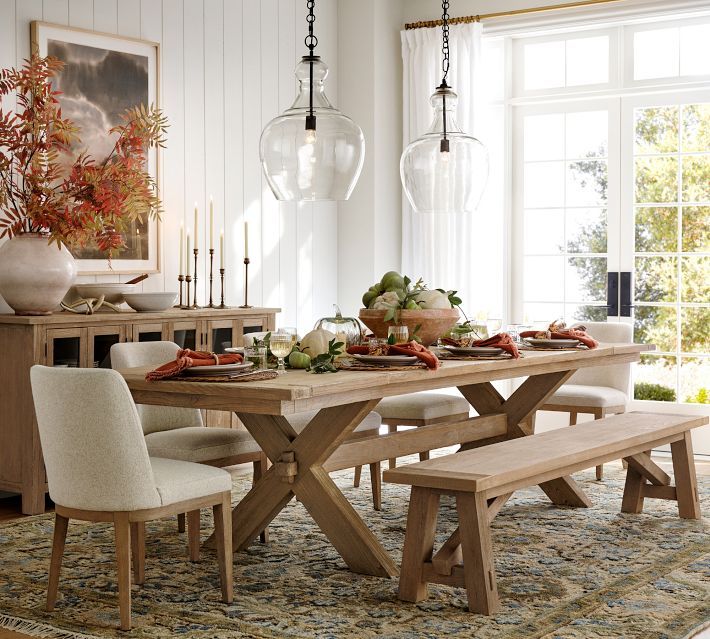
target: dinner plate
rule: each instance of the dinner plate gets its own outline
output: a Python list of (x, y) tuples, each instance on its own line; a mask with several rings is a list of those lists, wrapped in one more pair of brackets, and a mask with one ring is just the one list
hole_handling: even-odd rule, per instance
[(466, 347), (444, 346), (444, 349), (453, 354), (471, 356), (494, 356), (502, 353), (503, 349), (496, 347), (484, 347), (482, 346)]
[(396, 355), (379, 356), (354, 354), (352, 357), (363, 363), (382, 365), (398, 366), (405, 365), (411, 365), (415, 364), (420, 360), (416, 356)]
[(533, 346), (536, 346), (550, 348), (567, 348), (579, 346), (580, 341), (576, 339), (551, 339), (529, 338), (523, 338), (526, 342)]
[(243, 362), (245, 363), (240, 363), (217, 365), (209, 365), (192, 367), (184, 370), (183, 373), (187, 375), (206, 376), (211, 376), (230, 375), (236, 373), (244, 372), (253, 366), (253, 362)]
[(229, 353), (244, 354), (245, 350), (245, 347), (241, 346), (242, 347), (227, 347), (223, 350), (227, 353)]

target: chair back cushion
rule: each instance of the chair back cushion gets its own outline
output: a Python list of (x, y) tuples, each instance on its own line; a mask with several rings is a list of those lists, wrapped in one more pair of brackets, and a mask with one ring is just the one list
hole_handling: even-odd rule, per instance
[(116, 371), (105, 369), (58, 369), (36, 365), (31, 368), (31, 383), (50, 496), (57, 504), (70, 508), (99, 511), (130, 511), (161, 506), (161, 500), (155, 485), (148, 454), (136, 408), (124, 379)]
[[(175, 343), (168, 341), (158, 341), (154, 342), (128, 342), (114, 344), (111, 348), (110, 356), (113, 369), (124, 369), (136, 367), (151, 366), (156, 367), (175, 358), (180, 347)], [(201, 413), (198, 409), (144, 405), (137, 406), (144, 434), (169, 430), (178, 428), (204, 426)]]
[[(630, 363), (608, 366), (597, 366), (580, 369), (571, 377), (568, 383), (573, 384), (611, 387), (629, 395), (630, 372)], [(633, 339), (633, 325), (623, 323), (591, 322), (581, 322), (587, 328), (587, 332), (600, 342), (605, 343), (631, 343)]]

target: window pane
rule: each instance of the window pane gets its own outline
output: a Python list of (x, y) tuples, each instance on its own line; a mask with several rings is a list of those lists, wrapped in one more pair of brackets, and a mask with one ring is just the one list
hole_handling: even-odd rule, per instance
[(488, 101), (495, 101), (504, 99), (505, 71), (503, 41), (492, 41), (489, 39), (484, 39), (482, 45), (482, 55), (484, 60), (483, 69), (484, 84)]
[(595, 321), (606, 321), (608, 317), (607, 310), (604, 306), (585, 305), (565, 304), (565, 317), (568, 323), (574, 322)]
[(710, 73), (710, 24), (685, 26), (680, 28), (680, 75), (698, 75)]
[(638, 155), (643, 154), (653, 154), (678, 151), (679, 145), (679, 113), (677, 105), (660, 107), (640, 108), (634, 110), (635, 138), (635, 144), (634, 153)]
[(634, 337), (634, 343), (655, 344), (659, 351), (672, 352), (676, 350), (677, 338), (677, 316), (676, 309), (671, 307), (645, 306), (635, 307)]
[(607, 111), (595, 111), (591, 112), (569, 113), (566, 117), (566, 159), (578, 159), (592, 157), (606, 157), (608, 146), (608, 118)]
[(564, 257), (526, 257), (524, 261), (524, 300), (536, 301), (562, 300), (564, 295)]
[(550, 160), (561, 160), (565, 158), (564, 123), (564, 114), (547, 114), (549, 115), (528, 116), (524, 117), (524, 161)]
[(525, 165), (524, 192), (524, 205), (531, 208), (560, 207), (564, 205), (564, 180), (565, 162), (552, 162), (530, 163)]
[(634, 377), (634, 398), (638, 400), (665, 401), (676, 401), (677, 370), (675, 357), (667, 356), (642, 355), (639, 363), (636, 367)]
[(682, 129), (683, 133), (682, 148), (683, 152), (695, 152), (710, 151), (710, 104), (684, 105), (682, 112)]
[(597, 37), (571, 39), (566, 41), (566, 86), (574, 86), (605, 83), (609, 82), (609, 36), (599, 36)]
[[(681, 299), (684, 302), (695, 303), (706, 303), (710, 302), (710, 256), (681, 257)], [(710, 340), (708, 346), (710, 351)]]
[(607, 213), (605, 208), (581, 208), (579, 209), (567, 209), (566, 213), (567, 219), (566, 227), (567, 239), (567, 250), (572, 253), (607, 253)]
[(702, 202), (710, 200), (710, 155), (683, 157), (682, 162), (683, 173), (682, 180), (682, 193), (684, 202)]
[(679, 400), (688, 403), (710, 404), (710, 358), (682, 358), (681, 362), (680, 381), (680, 395)]
[(685, 308), (681, 309), (681, 348), (682, 352), (693, 353), (707, 353), (710, 342), (710, 308), (694, 307), (696, 308)]
[(639, 80), (662, 77), (676, 77), (679, 72), (679, 46), (678, 42), (679, 34), (678, 28), (666, 28), (653, 30), (641, 31), (634, 34), (634, 79)]
[(568, 206), (592, 206), (601, 205), (606, 202), (608, 181), (606, 160), (591, 160), (587, 161), (570, 162), (568, 166), (565, 201)]
[(563, 87), (565, 83), (565, 41), (559, 41), (545, 43), (524, 45), (524, 86), (526, 90), (531, 90), (555, 87)]
[(678, 211), (677, 207), (637, 207), (635, 214), (635, 252), (677, 252), (677, 233)]
[(635, 300), (643, 302), (675, 302), (677, 295), (677, 257), (640, 257), (636, 256), (635, 261)]
[(710, 252), (710, 207), (689, 207), (687, 206), (682, 208), (682, 250), (688, 252), (696, 251), (699, 252)]
[(564, 209), (533, 209), (524, 211), (524, 254), (556, 254), (563, 250), (564, 246)]
[(564, 317), (564, 303), (524, 303), (524, 322), (531, 324), (544, 324), (548, 325), (555, 320)]
[(635, 159), (635, 180), (636, 184), (635, 201), (639, 203), (676, 202), (678, 198), (678, 189), (677, 182), (678, 162), (677, 158), (667, 157), (643, 157)]
[(587, 301), (592, 302), (603, 302), (606, 298), (607, 268), (607, 257), (595, 257), (591, 258), (581, 257), (570, 257), (567, 261), (568, 266), (566, 280), (566, 300), (573, 302)]

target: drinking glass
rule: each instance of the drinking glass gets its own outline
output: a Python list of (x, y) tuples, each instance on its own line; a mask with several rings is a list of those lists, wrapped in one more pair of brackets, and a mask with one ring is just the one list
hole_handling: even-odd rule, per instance
[(388, 326), (388, 343), (390, 337), (394, 336), (394, 344), (403, 344), (409, 342), (409, 332), (407, 326)]
[(290, 354), (293, 346), (292, 336), (286, 333), (272, 333), (270, 340), (270, 349), (274, 356), (276, 356), (278, 360), (277, 372), (281, 374), (285, 373), (285, 367), (284, 358)]
[(490, 318), (486, 320), (486, 325), (488, 333), (488, 338), (499, 333), (502, 327), (502, 319)]
[(298, 338), (297, 333), (297, 329), (294, 327), (282, 327), (277, 330), (277, 333), (290, 335), (293, 347), (296, 343)]
[(256, 369), (267, 369), (267, 351), (266, 347), (256, 347), (252, 346), (250, 347), (245, 347), (245, 361), (251, 361)]
[(367, 343), (369, 355), (382, 355), (386, 353), (387, 345), (387, 340), (383, 338), (371, 337), (370, 338)]

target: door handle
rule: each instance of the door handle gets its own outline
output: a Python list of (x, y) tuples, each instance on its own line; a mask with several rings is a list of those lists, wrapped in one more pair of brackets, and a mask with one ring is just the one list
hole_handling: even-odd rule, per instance
[(631, 272), (619, 272), (619, 282), (620, 316), (625, 317), (631, 317), (631, 309), (634, 307), (632, 303), (632, 276)]
[(608, 272), (607, 291), (607, 303), (606, 307), (608, 316), (619, 316), (619, 272)]

